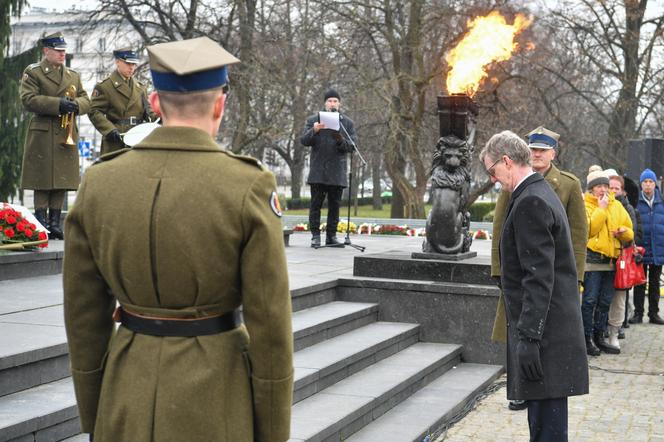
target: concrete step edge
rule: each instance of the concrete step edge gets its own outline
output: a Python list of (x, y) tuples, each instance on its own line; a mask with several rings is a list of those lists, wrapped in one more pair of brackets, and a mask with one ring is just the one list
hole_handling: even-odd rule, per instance
[(293, 441), (304, 441), (311, 442), (328, 440), (330, 438), (343, 440), (351, 434), (378, 417), (427, 384), (460, 363), (460, 359), (462, 347), (457, 345), (429, 343), (417, 343), (383, 360), (382, 360), (304, 400), (293, 407), (291, 432)]
[(44, 384), (16, 393), (0, 397), (0, 440), (4, 441), (24, 436), (78, 417), (78, 412), (71, 378), (64, 379)]
[(293, 329), (296, 351), (340, 335), (344, 333), (377, 320), (378, 314), (378, 304), (372, 303), (364, 303), (336, 301), (302, 310), (293, 313)]
[(446, 423), (460, 411), (467, 403), (484, 390), (496, 379), (500, 376), (503, 370), (501, 366), (478, 364), (461, 363), (454, 369), (447, 372), (416, 393), (344, 441), (351, 442), (356, 442), (380, 439), (383, 442), (419, 442)]
[[(375, 322), (306, 348), (295, 353), (294, 358), (295, 373), (294, 392), (294, 403), (298, 402), (374, 363), (392, 355), (418, 341), (420, 325), (415, 324), (380, 322)], [(346, 354), (342, 355), (334, 351), (335, 346), (343, 348)], [(333, 359), (329, 355), (340, 355)]]

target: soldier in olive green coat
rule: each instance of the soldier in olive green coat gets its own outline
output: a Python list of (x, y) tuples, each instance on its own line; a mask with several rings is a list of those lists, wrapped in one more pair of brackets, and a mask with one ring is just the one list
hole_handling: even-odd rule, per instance
[[(583, 281), (588, 237), (588, 230), (583, 193), (580, 182), (573, 174), (559, 170), (551, 161), (555, 156), (555, 149), (559, 135), (543, 127), (539, 127), (527, 135), (532, 154), (533, 171), (541, 173), (560, 199), (568, 217), (577, 273), (577, 278), (579, 282)], [(500, 267), (499, 244), (506, 210), (511, 194), (503, 190), (498, 199), (494, 213), (491, 264), (491, 276), (500, 277), (501, 273)], [(502, 293), (498, 303), (492, 336), (493, 341), (506, 342), (507, 325)]]
[(146, 87), (133, 77), (139, 60), (137, 53), (130, 48), (120, 48), (113, 52), (117, 69), (108, 77), (96, 85), (92, 93), (91, 108), (89, 116), (92, 123), (102, 136), (101, 153), (103, 155), (125, 147), (121, 135), (135, 126), (144, 122), (151, 121), (156, 118), (148, 103)]
[[(220, 149), (214, 140), (224, 109), (227, 65), (239, 61), (206, 36), (201, 38), (160, 44), (148, 48), (156, 92), (150, 98), (152, 107), (163, 118), (164, 126), (156, 129), (136, 146), (109, 154), (86, 172), (68, 221), (63, 274), (65, 319), (75, 391), (84, 432), (94, 433), (94, 442), (205, 441), (248, 442), (282, 442), (289, 439), (293, 381), (291, 307), (281, 221), (274, 177), (254, 159), (236, 156)], [(117, 301), (122, 306), (113, 317), (122, 324), (115, 332), (112, 316)], [(238, 323), (236, 312), (242, 306), (244, 324)]]
[[(79, 74), (65, 66), (66, 52), (66, 42), (60, 32), (41, 38), (44, 57), (43, 61), (28, 66), (24, 71), (19, 92), (25, 110), (32, 113), (24, 148), (21, 183), (22, 189), (34, 189), (35, 215), (39, 221), (50, 229), (52, 238), (62, 239), (62, 232), (60, 228), (60, 218), (66, 190), (76, 190), (79, 184), (78, 130), (76, 116), (88, 113), (90, 105), (88, 97), (82, 86)], [(62, 127), (66, 114), (69, 118), (73, 143), (65, 146), (70, 126)], [(50, 211), (47, 224), (46, 209)]]

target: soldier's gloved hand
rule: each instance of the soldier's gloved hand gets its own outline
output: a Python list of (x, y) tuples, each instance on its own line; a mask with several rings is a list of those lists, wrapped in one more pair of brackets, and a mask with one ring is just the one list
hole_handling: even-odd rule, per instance
[(540, 381), (543, 377), (543, 371), (540, 356), (539, 342), (522, 338), (517, 342), (516, 352), (517, 360), (522, 376), (531, 381)]
[(89, 441), (92, 442), (93, 442), (94, 438), (94, 434), (92, 433), (90, 433), (89, 436)]
[(493, 276), (491, 277), (494, 283), (501, 289), (502, 289), (501, 277), (499, 276)]
[(59, 108), (59, 112), (62, 114), (74, 113), (78, 113), (79, 109), (78, 103), (75, 101), (62, 97), (63, 98), (60, 98)]
[(117, 129), (114, 129), (106, 135), (106, 139), (110, 141), (110, 142), (124, 144), (123, 141), (122, 137)]

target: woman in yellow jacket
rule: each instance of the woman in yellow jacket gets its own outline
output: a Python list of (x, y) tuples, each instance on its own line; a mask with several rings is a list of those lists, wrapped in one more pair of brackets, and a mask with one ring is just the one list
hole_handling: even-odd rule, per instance
[(622, 244), (632, 241), (634, 235), (631, 219), (621, 203), (609, 191), (609, 179), (599, 167), (592, 166), (587, 179), (587, 191), (584, 195), (589, 234), (582, 304), (582, 314), (588, 355), (597, 356), (602, 351), (615, 354), (620, 353), (619, 347), (615, 347), (606, 342), (604, 336), (607, 326), (609, 308), (614, 294), (615, 260), (619, 256)]

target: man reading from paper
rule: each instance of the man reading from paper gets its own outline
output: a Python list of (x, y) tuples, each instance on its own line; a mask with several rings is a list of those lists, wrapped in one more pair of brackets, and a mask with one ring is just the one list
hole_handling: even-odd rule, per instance
[[(307, 182), (311, 188), (311, 199), (309, 215), (309, 225), (312, 236), (311, 247), (317, 248), (321, 246), (320, 230), (320, 221), (321, 209), (326, 196), (328, 201), (328, 209), (325, 245), (333, 247), (343, 247), (342, 243), (337, 240), (336, 235), (337, 226), (339, 221), (339, 209), (343, 188), (347, 187), (347, 167), (346, 154), (352, 150), (353, 142), (357, 142), (353, 121), (344, 114), (340, 113), (337, 119), (340, 131), (327, 127), (324, 121), (334, 125), (335, 120), (321, 112), (307, 118), (301, 141), (302, 145), (311, 147), (310, 170)], [(339, 112), (341, 104), (340, 95), (333, 89), (329, 89), (324, 96), (325, 112)]]

